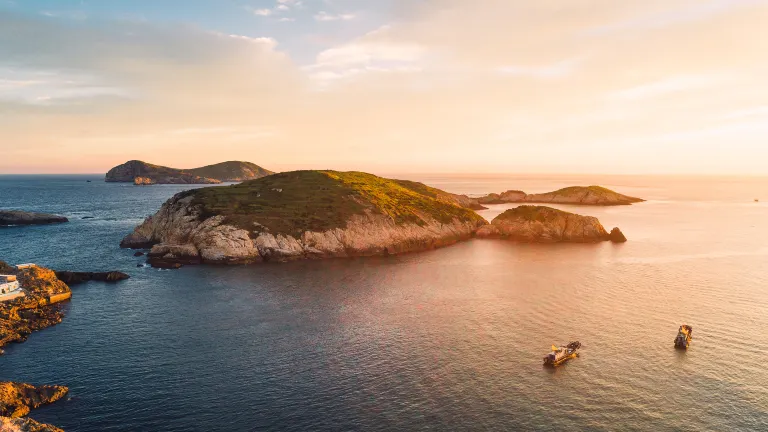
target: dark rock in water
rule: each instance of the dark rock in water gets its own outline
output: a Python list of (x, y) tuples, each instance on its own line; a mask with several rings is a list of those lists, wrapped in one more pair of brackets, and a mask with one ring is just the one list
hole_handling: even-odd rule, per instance
[(82, 219), (94, 219), (94, 217), (92, 216), (86, 216), (82, 217)]
[(0, 226), (19, 225), (38, 225), (58, 223), (68, 222), (68, 219), (65, 217), (51, 214), (30, 212), (14, 210), (0, 210)]
[(145, 253), (140, 251), (136, 251), (138, 252), (135, 252), (133, 256), (135, 257), (139, 257), (145, 255)]
[(612, 229), (609, 236), (610, 240), (614, 243), (622, 243), (627, 242), (627, 239), (620, 229), (616, 227)]
[(153, 268), (164, 269), (179, 269), (183, 266), (181, 263), (160, 259), (155, 259), (150, 262), (150, 264)]
[(83, 272), (61, 271), (55, 271), (57, 278), (69, 285), (82, 283), (90, 281), (116, 282), (130, 278), (130, 276), (124, 273), (116, 271), (104, 272)]
[(140, 263), (136, 265), (138, 266), (136, 267), (141, 268), (146, 267), (146, 264)]

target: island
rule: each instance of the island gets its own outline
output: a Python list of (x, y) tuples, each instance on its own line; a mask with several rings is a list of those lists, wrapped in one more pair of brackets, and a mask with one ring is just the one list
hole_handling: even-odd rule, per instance
[(280, 173), (230, 186), (198, 189), (179, 193), (166, 202), (157, 213), (149, 217), (121, 242), (120, 247), (138, 249), (151, 248), (147, 261), (154, 266), (177, 266), (181, 264), (229, 264), (303, 259), (383, 255), (426, 250), (448, 245), (472, 237), (477, 228), (488, 223), (471, 209), (459, 205), (456, 196), (419, 183), (382, 178), (368, 173), (309, 170)]
[(189, 169), (180, 169), (151, 164), (143, 161), (131, 160), (109, 170), (105, 177), (105, 182), (116, 182), (133, 183), (137, 185), (170, 184), (216, 184), (224, 182), (239, 182), (264, 177), (274, 173), (250, 162), (230, 161), (202, 167)]
[(585, 205), (603, 206), (629, 205), (645, 201), (642, 199), (621, 194), (606, 188), (598, 186), (590, 186), (586, 187), (578, 186), (564, 188), (553, 192), (534, 194), (526, 194), (525, 192), (517, 190), (511, 190), (498, 194), (494, 193), (474, 199), (477, 203), (482, 204), (529, 203), (539, 203)]
[(68, 218), (61, 216), (52, 214), (31, 212), (16, 210), (0, 210), (0, 226), (16, 226), (39, 225), (51, 224), (68, 222)]
[(543, 206), (536, 206), (524, 205), (506, 211), (498, 216), (488, 225), (480, 227), (477, 232), (477, 236), (481, 238), (499, 238), (522, 242), (552, 243), (563, 242), (589, 243), (607, 241), (612, 240), (616, 242), (620, 242), (619, 233), (623, 237), (619, 229), (615, 228), (611, 234), (606, 231), (597, 218), (579, 215)]

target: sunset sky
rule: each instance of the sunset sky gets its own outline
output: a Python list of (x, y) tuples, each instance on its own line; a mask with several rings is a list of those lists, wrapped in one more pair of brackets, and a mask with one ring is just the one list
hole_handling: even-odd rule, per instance
[(122, 0), (0, 0), (0, 173), (99, 173), (132, 158), (185, 169), (226, 160), (247, 160), (273, 170), (325, 168), (379, 172), (703, 173), (768, 175), (768, 0)]

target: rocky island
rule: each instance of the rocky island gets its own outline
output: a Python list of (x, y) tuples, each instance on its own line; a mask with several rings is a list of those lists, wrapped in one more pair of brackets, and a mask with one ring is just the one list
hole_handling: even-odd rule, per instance
[(272, 174), (272, 172), (250, 162), (232, 161), (191, 169), (179, 169), (156, 165), (137, 160), (131, 160), (109, 170), (105, 177), (105, 182), (120, 182), (133, 183), (137, 185), (168, 184), (216, 184), (224, 182), (239, 182), (263, 177)]
[(39, 213), (16, 210), (0, 210), (0, 226), (11, 226), (34, 225), (38, 225), (51, 224), (68, 222), (67, 217), (44, 213)]
[(517, 190), (511, 190), (498, 194), (494, 193), (474, 199), (480, 204), (529, 203), (539, 203), (585, 205), (603, 206), (628, 205), (635, 203), (643, 202), (643, 199), (633, 197), (621, 194), (606, 188), (598, 186), (590, 186), (586, 187), (578, 186), (564, 188), (553, 192), (537, 194), (526, 194), (525, 192)]
[(476, 229), (488, 222), (471, 210), (459, 205), (457, 196), (414, 182), (392, 180), (361, 172), (315, 171), (295, 171), (272, 175), (227, 187), (205, 188), (182, 192), (169, 199), (155, 215), (148, 218), (120, 243), (123, 248), (151, 248), (148, 261), (153, 265), (213, 263), (218, 264), (259, 262), (263, 261), (380, 255), (425, 250), (447, 245), (472, 237)]
[(30, 411), (43, 405), (55, 402), (63, 398), (68, 392), (68, 388), (63, 386), (33, 386), (28, 384), (11, 382), (0, 382), (0, 431), (15, 432), (60, 432), (60, 429), (50, 425), (42, 424), (28, 418), (24, 418)]
[(499, 238), (522, 242), (554, 243), (559, 242), (568, 242), (587, 243), (607, 241), (617, 238), (621, 232), (616, 227), (610, 235), (596, 217), (583, 216), (543, 206), (534, 206), (524, 205), (506, 211), (494, 219), (491, 224), (479, 228), (476, 235), (481, 238)]

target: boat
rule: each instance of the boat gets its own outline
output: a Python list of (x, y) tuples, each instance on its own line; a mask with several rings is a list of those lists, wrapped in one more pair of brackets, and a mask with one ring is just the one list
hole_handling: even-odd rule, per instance
[(688, 325), (684, 324), (680, 326), (677, 336), (674, 341), (675, 348), (682, 349), (687, 349), (690, 344), (692, 337), (692, 327)]
[(551, 347), (551, 351), (543, 360), (545, 366), (555, 367), (560, 365), (570, 359), (578, 357), (578, 351), (581, 347), (581, 343), (577, 341), (570, 343), (564, 347), (558, 347), (554, 345)]

